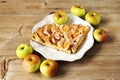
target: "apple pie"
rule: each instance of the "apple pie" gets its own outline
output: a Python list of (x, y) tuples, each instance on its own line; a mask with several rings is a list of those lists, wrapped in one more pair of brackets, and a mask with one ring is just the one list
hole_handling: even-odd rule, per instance
[(38, 28), (33, 34), (32, 32), (32, 37), (31, 35), (32, 40), (37, 42), (43, 45), (51, 47), (61, 51), (63, 51), (67, 53), (72, 54), (76, 53), (77, 49), (85, 39), (88, 33), (90, 28), (88, 26), (84, 26), (80, 24), (67, 24), (59, 25), (59, 26), (55, 24), (47, 24), (43, 26)]

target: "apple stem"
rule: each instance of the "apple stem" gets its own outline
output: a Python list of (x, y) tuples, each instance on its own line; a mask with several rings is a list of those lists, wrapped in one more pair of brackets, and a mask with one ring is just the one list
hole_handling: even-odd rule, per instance
[(29, 58), (30, 61), (33, 61), (31, 60), (33, 59)]
[(102, 30), (98, 33), (102, 35), (103, 30), (101, 29)]
[(77, 5), (76, 6), (76, 7), (81, 8), (83, 6)]
[(21, 50), (25, 48), (23, 47), (22, 47)]
[(62, 17), (60, 14), (59, 17)]
[(95, 16), (93, 14), (90, 16)]
[(48, 63), (45, 65), (49, 66), (51, 64)]

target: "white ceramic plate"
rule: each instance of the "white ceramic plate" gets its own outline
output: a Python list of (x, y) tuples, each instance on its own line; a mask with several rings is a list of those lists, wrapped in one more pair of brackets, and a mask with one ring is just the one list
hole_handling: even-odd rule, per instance
[[(94, 42), (93, 36), (92, 35), (93, 31), (93, 27), (87, 22), (80, 18), (76, 16), (71, 14), (67, 14), (69, 18), (68, 22), (67, 23), (67, 24), (71, 23), (69, 24), (81, 24), (85, 26), (89, 26), (90, 28), (90, 30), (86, 38), (82, 44), (78, 49), (78, 51), (74, 54), (68, 54), (64, 52), (60, 51), (58, 51), (55, 49), (45, 46), (42, 45), (35, 42), (31, 40), (30, 39), (30, 43), (34, 50), (35, 50), (45, 57), (45, 58), (50, 59), (51, 59), (59, 61), (67, 61), (71, 62), (76, 60), (81, 59), (86, 52), (87, 51), (93, 46)], [(46, 24), (53, 23), (54, 23), (53, 18), (53, 14), (49, 14), (51, 15), (47, 15), (43, 20), (39, 22), (33, 27), (32, 32), (32, 33), (36, 31), (37, 29), (38, 28)]]

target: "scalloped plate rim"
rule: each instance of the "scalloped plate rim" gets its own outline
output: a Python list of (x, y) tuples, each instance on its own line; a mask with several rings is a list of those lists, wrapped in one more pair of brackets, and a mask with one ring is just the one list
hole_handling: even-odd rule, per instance
[[(76, 16), (71, 14), (67, 14), (69, 18), (68, 22), (67, 22), (68, 24), (72, 22), (74, 24), (81, 24), (85, 26), (89, 26), (90, 27), (90, 31), (89, 31), (85, 41), (84, 42), (84, 43), (80, 49), (74, 54), (68, 54), (64, 52), (60, 51), (58, 51), (55, 49), (45, 46), (42, 45), (38, 43), (31, 40), (30, 39), (30, 43), (34, 50), (41, 54), (43, 56), (48, 59), (52, 59), (58, 61), (67, 61), (72, 62), (76, 60), (81, 59), (88, 50), (93, 46), (94, 42), (94, 40), (92, 34), (94, 29), (89, 23), (82, 19)], [(53, 14), (49, 14), (51, 15), (48, 15), (45, 17), (39, 22), (35, 25), (34, 26), (32, 30), (32, 33), (37, 30), (37, 28), (41, 27), (43, 25), (49, 23), (53, 23), (55, 22), (51, 19), (53, 16)], [(49, 54), (48, 52), (47, 50), (49, 50)]]

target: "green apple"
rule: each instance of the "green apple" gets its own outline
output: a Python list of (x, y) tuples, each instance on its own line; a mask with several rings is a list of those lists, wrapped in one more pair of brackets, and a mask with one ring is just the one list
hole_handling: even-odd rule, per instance
[(70, 13), (80, 17), (83, 17), (85, 14), (85, 10), (82, 6), (78, 5), (73, 5), (70, 10)]
[(88, 12), (85, 16), (85, 20), (91, 24), (95, 26), (99, 24), (101, 20), (101, 18), (99, 14), (100, 13), (94, 12)]
[(40, 72), (46, 77), (50, 77), (54, 76), (58, 69), (58, 63), (56, 61), (49, 59), (47, 59), (43, 61), (40, 66)]
[(27, 44), (22, 43), (22, 44), (19, 45), (16, 50), (16, 54), (18, 58), (22, 59), (28, 55), (33, 53), (33, 50), (31, 46)]
[(29, 54), (31, 55), (26, 56), (23, 61), (23, 68), (26, 70), (24, 71), (31, 72), (35, 72), (39, 69), (41, 61), (38, 55), (34, 54)]
[(67, 23), (68, 19), (68, 17), (66, 13), (66, 12), (60, 10), (60, 11), (55, 12), (53, 18), (53, 19), (55, 23), (60, 25), (63, 24)]
[(98, 28), (99, 29), (95, 29), (93, 33), (94, 39), (98, 42), (103, 42), (107, 40), (107, 34), (105, 30)]

